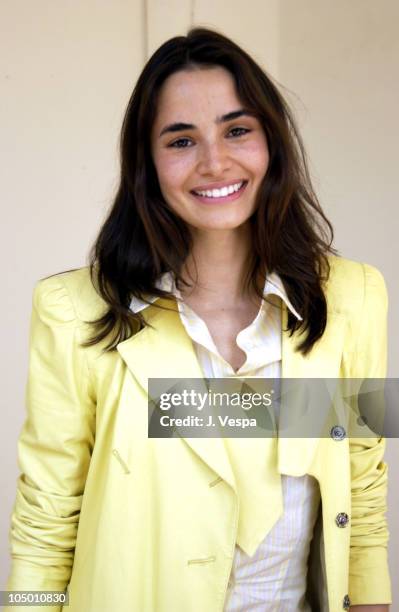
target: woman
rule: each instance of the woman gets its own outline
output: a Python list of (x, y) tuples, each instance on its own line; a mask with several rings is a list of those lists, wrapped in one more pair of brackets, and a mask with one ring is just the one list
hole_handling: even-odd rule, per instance
[[(390, 590), (386, 553), (387, 529), (385, 520), (386, 466), (383, 460), (384, 440), (370, 437), (349, 440), (343, 427), (332, 427), (330, 438), (278, 439), (180, 438), (169, 440), (148, 438), (148, 381), (155, 378), (248, 377), (376, 377), (385, 376), (387, 296), (383, 278), (375, 268), (336, 257), (331, 246), (332, 233), (311, 186), (302, 144), (288, 108), (271, 79), (235, 43), (208, 29), (195, 29), (162, 45), (145, 66), (130, 100), (123, 125), (121, 143), (121, 182), (113, 207), (95, 243), (90, 266), (41, 280), (34, 291), (27, 420), (19, 440), (20, 475), (11, 532), (13, 562), (8, 589), (69, 590), (69, 612), (131, 611), (188, 612), (255, 610), (388, 610)], [(56, 602), (49, 610), (62, 610)]]

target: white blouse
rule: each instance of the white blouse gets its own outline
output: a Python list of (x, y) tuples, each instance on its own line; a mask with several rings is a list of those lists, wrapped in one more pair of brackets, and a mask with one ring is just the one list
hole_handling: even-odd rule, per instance
[[(224, 609), (225, 612), (311, 612), (305, 598), (308, 555), (320, 501), (320, 495), (317, 482), (312, 476), (294, 477), (281, 475), (281, 484), (283, 499), (283, 512), (280, 517), (267, 506), (267, 496), (262, 496), (262, 484), (264, 478), (279, 479), (277, 468), (270, 469), (270, 460), (275, 461), (275, 454), (268, 457), (262, 451), (263, 439), (223, 438), (236, 480), (238, 493), (250, 487), (253, 504), (247, 508), (240, 507), (237, 541)], [(263, 294), (268, 297), (268, 301), (263, 300), (255, 320), (237, 335), (236, 343), (246, 353), (246, 361), (236, 373), (232, 367), (219, 353), (204, 321), (184, 302), (177, 300), (181, 320), (191, 340), (205, 378), (241, 377), (281, 378), (281, 299), (297, 318), (301, 318), (289, 301), (280, 278), (277, 274), (271, 274), (266, 281)], [(182, 298), (170, 274), (166, 272), (156, 284)], [(248, 539), (252, 517), (256, 517), (264, 527), (264, 531), (253, 535), (253, 539)], [(133, 298), (130, 308), (137, 313), (147, 307), (146, 302)], [(244, 453), (247, 444), (259, 446), (260, 453)], [(150, 297), (150, 301), (155, 301), (157, 297)]]

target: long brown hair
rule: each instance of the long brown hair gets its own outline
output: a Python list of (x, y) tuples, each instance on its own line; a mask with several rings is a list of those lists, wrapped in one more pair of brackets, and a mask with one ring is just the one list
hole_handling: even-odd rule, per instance
[(142, 316), (131, 311), (129, 307), (133, 296), (143, 299), (149, 295), (172, 298), (171, 294), (162, 291), (155, 286), (157, 278), (166, 271), (172, 271), (178, 283), (184, 283), (179, 273), (192, 245), (190, 234), (183, 220), (176, 216), (164, 201), (151, 155), (150, 136), (157, 109), (159, 91), (166, 79), (175, 72), (195, 68), (221, 66), (230, 72), (234, 79), (238, 96), (245, 108), (258, 118), (266, 134), (270, 158), (267, 173), (258, 191), (256, 209), (250, 220), (253, 236), (253, 252), (245, 281), (261, 296), (261, 291), (255, 279), (273, 271), (280, 275), (290, 301), (303, 318), (301, 323), (289, 312), (288, 329), (291, 334), (298, 329), (305, 333), (299, 348), (305, 355), (323, 334), (327, 320), (327, 307), (322, 285), (329, 273), (327, 254), (336, 252), (332, 249), (333, 229), (322, 210), (312, 187), (303, 144), (290, 109), (272, 80), (248, 54), (233, 42), (219, 33), (205, 28), (193, 28), (184, 36), (174, 37), (163, 44), (151, 57), (141, 73), (128, 104), (122, 126), (120, 142), (121, 174), (119, 187), (112, 207), (91, 250), (90, 271), (93, 284), (109, 308), (103, 316), (91, 322), (95, 333), (84, 345), (90, 346), (112, 335), (105, 350), (111, 350), (146, 324)]

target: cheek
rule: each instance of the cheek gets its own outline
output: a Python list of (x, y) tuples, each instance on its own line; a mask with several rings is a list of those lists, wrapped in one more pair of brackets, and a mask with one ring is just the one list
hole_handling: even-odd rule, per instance
[(192, 163), (191, 156), (186, 154), (181, 156), (181, 157), (167, 154), (158, 156), (154, 161), (157, 172), (158, 178), (162, 191), (165, 192), (181, 188), (189, 176)]
[(267, 146), (265, 142), (261, 140), (255, 141), (248, 145), (245, 152), (245, 157), (247, 166), (254, 174), (259, 175), (259, 178), (263, 178), (267, 170), (269, 162), (269, 154)]

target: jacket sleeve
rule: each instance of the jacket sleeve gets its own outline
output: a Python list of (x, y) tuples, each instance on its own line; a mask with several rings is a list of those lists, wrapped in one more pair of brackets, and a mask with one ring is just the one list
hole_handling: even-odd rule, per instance
[[(385, 516), (387, 491), (387, 466), (383, 459), (386, 439), (374, 437), (372, 438), (351, 438), (350, 443), (352, 494), (349, 594), (352, 605), (363, 604), (382, 604), (391, 602), (391, 593), (387, 554), (388, 530)], [(383, 277), (379, 271), (371, 266), (363, 265), (364, 282), (363, 287), (363, 306), (358, 325), (358, 333), (353, 378), (385, 378), (387, 367), (387, 308), (388, 302), (386, 286)]]
[[(26, 392), (27, 416), (18, 440), (18, 458), (20, 473), (17, 483), (17, 493), (11, 519), (10, 539), (12, 563), (6, 590), (65, 590), (70, 579), (81, 504), (95, 436), (95, 401), (90, 386), (85, 350), (79, 346), (80, 326), (61, 275), (38, 282), (34, 292), (30, 331), (29, 371)], [(15, 610), (38, 610), (27, 605), (5, 608), (11, 612)], [(56, 612), (62, 609), (59, 605), (39, 608)]]

